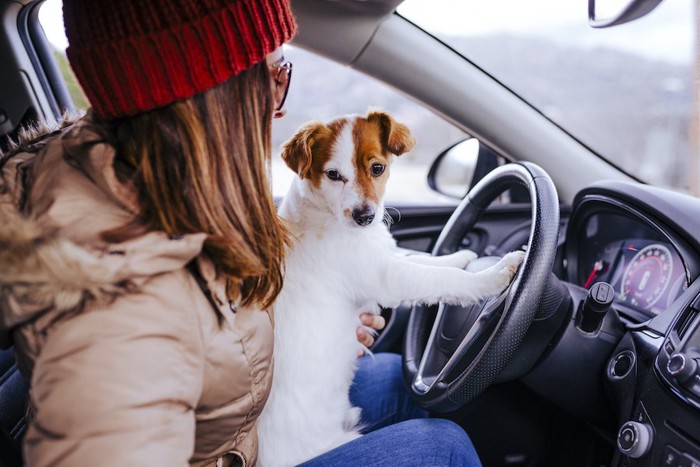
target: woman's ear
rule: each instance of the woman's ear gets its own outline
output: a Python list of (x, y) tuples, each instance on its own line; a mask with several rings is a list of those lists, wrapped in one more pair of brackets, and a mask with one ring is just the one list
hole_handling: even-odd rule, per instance
[(312, 122), (306, 124), (297, 130), (291, 139), (282, 145), (282, 158), (290, 169), (294, 171), (303, 179), (308, 177), (312, 166), (313, 158), (313, 147), (325, 126), (323, 123), (316, 122)]
[(416, 140), (411, 134), (407, 126), (397, 122), (385, 112), (375, 110), (368, 113), (367, 120), (379, 124), (382, 130), (383, 143), (390, 152), (398, 156), (410, 151), (415, 146)]

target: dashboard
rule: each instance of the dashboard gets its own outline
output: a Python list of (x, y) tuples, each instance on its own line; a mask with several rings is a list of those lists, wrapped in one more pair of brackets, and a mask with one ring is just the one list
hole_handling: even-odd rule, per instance
[[(700, 465), (700, 310), (700, 237), (700, 203), (698, 199), (643, 185), (618, 182), (601, 182), (577, 194), (567, 231), (565, 249), (565, 273), (573, 288), (585, 295), (595, 283), (606, 282), (611, 285), (614, 293), (610, 326), (602, 329), (595, 344), (588, 345), (588, 356), (597, 345), (600, 355), (606, 355), (602, 370), (606, 393), (617, 416), (616, 446), (621, 456), (614, 465), (621, 466)], [(581, 349), (592, 340), (589, 335), (575, 335), (578, 340), (570, 339), (568, 347)], [(581, 367), (586, 359), (575, 360), (577, 352), (573, 351), (566, 357)], [(603, 347), (606, 340), (616, 343), (613, 349)]]
[(577, 240), (579, 246), (577, 267), (575, 283), (589, 290), (595, 282), (603, 281), (609, 283), (614, 289), (617, 303), (650, 315), (656, 315), (669, 307), (689, 286), (688, 272), (680, 253), (669, 238), (640, 219), (633, 218), (630, 212), (616, 212), (608, 210), (587, 215)]
[(663, 313), (686, 291), (697, 273), (698, 254), (677, 231), (676, 227), (667, 225), (645, 206), (638, 203), (629, 203), (620, 197), (589, 193), (580, 199), (570, 221), (567, 237), (567, 272), (569, 282), (588, 290), (596, 283), (605, 282), (611, 285), (615, 293), (614, 307), (633, 321), (641, 322)]

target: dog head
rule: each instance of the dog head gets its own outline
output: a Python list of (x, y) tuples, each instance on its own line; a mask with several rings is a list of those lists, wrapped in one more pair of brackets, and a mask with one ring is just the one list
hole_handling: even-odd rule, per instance
[(303, 195), (347, 225), (363, 227), (382, 220), (383, 214), (383, 198), (389, 174), (389, 167), (394, 156), (399, 156), (411, 150), (416, 143), (406, 126), (397, 122), (385, 112), (371, 111), (365, 116), (348, 116), (335, 119), (327, 123), (312, 122), (301, 127), (296, 133), (282, 148), (282, 157), (288, 166), (297, 173), (304, 186)]

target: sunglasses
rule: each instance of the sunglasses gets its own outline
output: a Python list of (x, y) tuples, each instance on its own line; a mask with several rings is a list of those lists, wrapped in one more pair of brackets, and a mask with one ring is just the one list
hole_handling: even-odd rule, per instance
[(273, 92), (273, 96), (275, 104), (275, 111), (280, 111), (283, 107), (288, 93), (292, 72), (292, 63), (288, 61), (285, 61), (278, 64), (271, 65), (271, 76), (275, 84)]

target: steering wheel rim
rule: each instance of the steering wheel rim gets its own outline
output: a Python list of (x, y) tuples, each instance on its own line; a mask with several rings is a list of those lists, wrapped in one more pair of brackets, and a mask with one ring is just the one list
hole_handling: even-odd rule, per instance
[(559, 201), (553, 182), (544, 170), (535, 164), (526, 162), (503, 165), (489, 173), (473, 187), (457, 208), (443, 229), (433, 250), (434, 256), (456, 252), (463, 238), (494, 199), (510, 187), (518, 184), (529, 191), (532, 208), (532, 224), (525, 258), (511, 285), (500, 297), (502, 313), (474, 358), (474, 349), (458, 349), (450, 360), (464, 358), (469, 353), (472, 361), (460, 363), (465, 369), (449, 379), (445, 367), (429, 385), (424, 382), (425, 375), (421, 374), (423, 362), (435, 350), (427, 347), (432, 338), (426, 339), (428, 328), (433, 335), (439, 325), (439, 316), (431, 325), (431, 313), (419, 306), (414, 307), (408, 322), (403, 355), (403, 372), (405, 381), (416, 403), (424, 408), (440, 412), (455, 410), (474, 398), (490, 385), (506, 366), (523, 340), (537, 312), (554, 264), (559, 231)]

